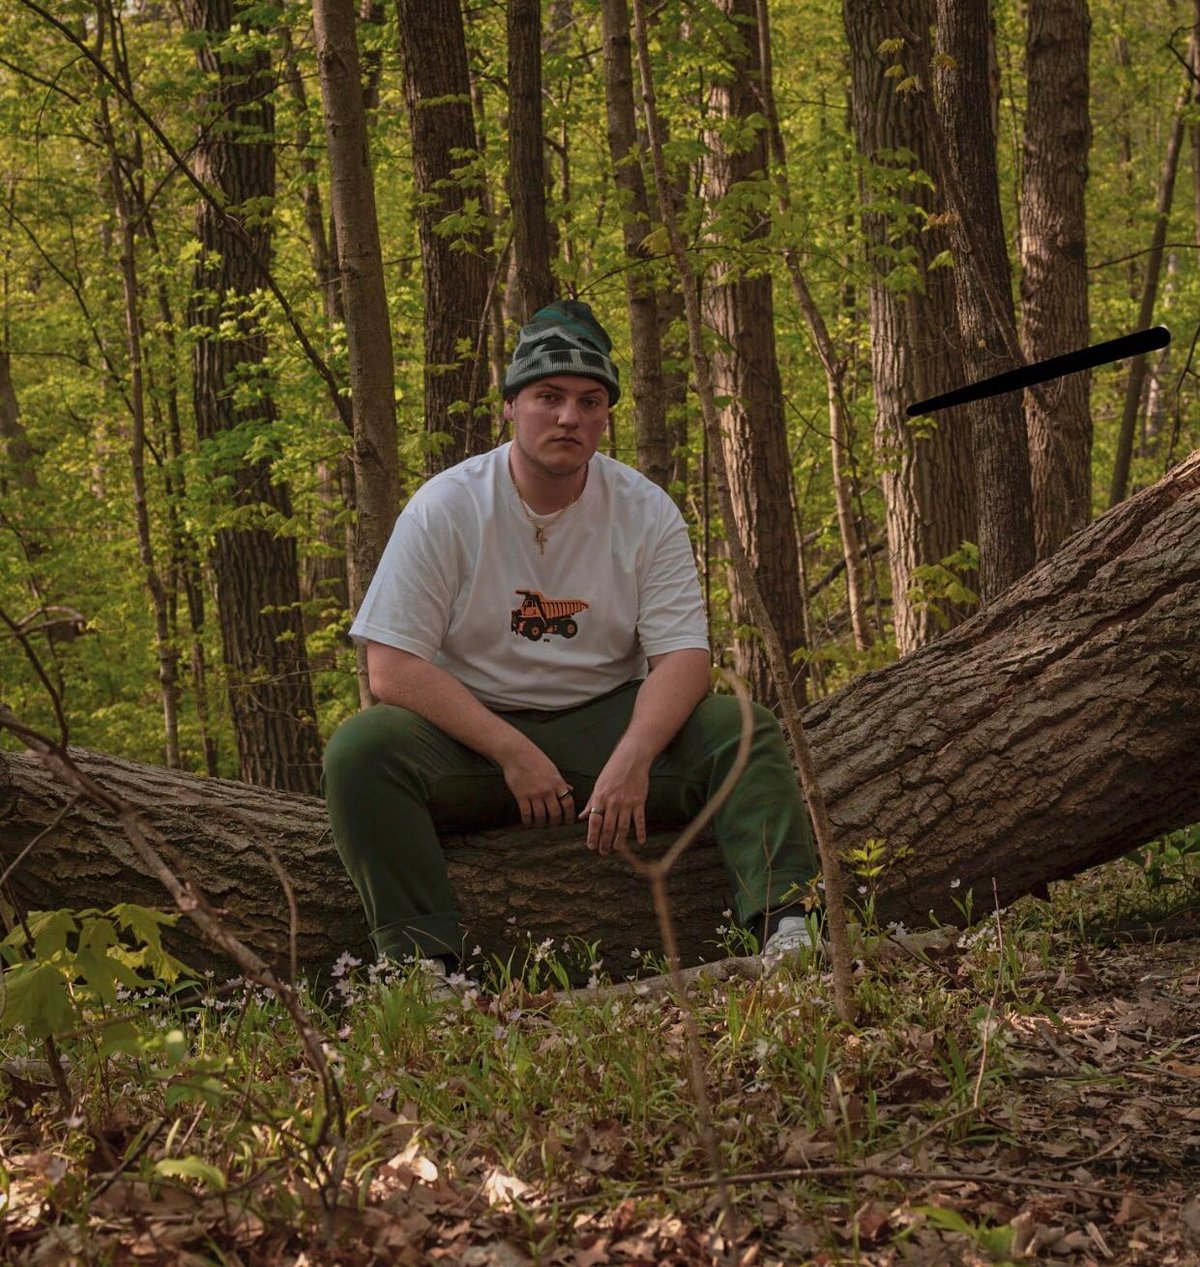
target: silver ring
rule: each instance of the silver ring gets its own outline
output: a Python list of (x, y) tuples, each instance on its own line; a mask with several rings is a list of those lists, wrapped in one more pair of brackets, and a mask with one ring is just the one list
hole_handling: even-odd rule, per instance
[(569, 798), (572, 794), (571, 789), (569, 788), (557, 794), (556, 793), (556, 798), (560, 800), (565, 798)]
[(592, 808), (588, 810), (589, 815), (604, 814), (604, 810), (599, 808)]

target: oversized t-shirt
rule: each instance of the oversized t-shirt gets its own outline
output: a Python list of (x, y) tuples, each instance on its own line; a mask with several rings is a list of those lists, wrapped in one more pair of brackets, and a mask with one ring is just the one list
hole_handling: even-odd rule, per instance
[(407, 651), (446, 669), (491, 709), (560, 709), (583, 703), (646, 673), (646, 658), (686, 648), (708, 648), (706, 621), (694, 559), (682, 516), (668, 495), (637, 471), (603, 455), (592, 456), (583, 495), (560, 515), (532, 516), (545, 527), (545, 551), (540, 554), (533, 527), (523, 511), (508, 470), (508, 443), (433, 476), (414, 494), (401, 513), (349, 634), (358, 642), (373, 641)]

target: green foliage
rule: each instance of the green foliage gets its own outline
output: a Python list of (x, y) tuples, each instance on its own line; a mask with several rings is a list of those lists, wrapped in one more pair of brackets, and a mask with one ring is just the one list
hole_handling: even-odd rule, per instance
[(915, 606), (932, 610), (941, 628), (949, 627), (950, 619), (946, 604), (961, 609), (972, 607), (979, 602), (979, 596), (964, 581), (966, 575), (979, 570), (979, 548), (970, 542), (963, 542), (959, 549), (935, 564), (921, 565), (912, 569), (911, 578), (910, 599)]
[[(0, 160), (13, 176), (0, 199), (0, 344), (9, 353), (20, 420), (32, 447), (36, 488), (15, 480), (0, 450), (0, 608), (19, 620), (48, 605), (77, 609), (89, 632), (68, 642), (35, 641), (63, 698), (73, 741), (145, 761), (164, 759), (159, 649), (133, 506), (131, 386), (111, 166), (97, 122), (106, 111), (118, 151), (148, 203), (136, 235), (147, 411), (145, 460), (150, 546), (169, 609), (166, 651), (179, 657), (182, 762), (201, 770), (205, 740), (216, 742), (221, 773), (236, 773), (207, 554), (220, 527), (255, 525), (293, 538), (306, 573), (342, 566), (354, 503), (346, 474), (351, 442), (323, 380), (292, 329), (296, 321), (346, 391), (346, 332), (315, 269), (309, 223), (318, 210), (328, 233), (328, 193), (317, 69), (302, 6), (242, 4), (227, 36), (190, 36), (170, 5), (118, 5), (120, 28), (96, 43), (105, 59), (124, 49), (133, 95), (180, 154), (190, 155), (200, 128), (248, 141), (275, 140), (275, 194), (230, 211), (251, 227), (271, 227), (271, 270), (292, 316), (264, 289), (247, 308), (209, 311), (194, 228), (196, 197), (144, 120), (55, 29), (20, 6), (0, 30)], [(868, 287), (875, 281), (917, 302), (928, 284), (913, 244), (919, 232), (946, 224), (945, 197), (907, 149), (858, 156), (846, 108), (846, 39), (837, 7), (785, 5), (771, 15), (774, 79), (792, 205), (781, 210), (774, 163), (717, 197), (712, 193), (713, 144), (744, 151), (764, 137), (760, 100), (743, 119), (721, 119), (716, 100), (755, 31), (714, 4), (669, 0), (652, 14), (650, 58), (692, 260), (709, 278), (772, 277), (776, 340), (806, 575), (819, 579), (841, 556), (830, 474), (826, 382), (783, 262), (794, 251), (847, 368), (857, 513), (873, 544), (884, 536), (883, 478), (890, 458), (874, 453)], [(1181, 69), (1171, 50), (1170, 14), (1093, 4), (1093, 119), (1089, 190), (1089, 296), (1095, 338), (1131, 327), (1154, 209), (1144, 194), (1156, 184)], [(614, 336), (616, 358), (630, 367), (622, 223), (628, 211), (611, 178), (598, 5), (547, 9), (543, 85), (548, 200), (560, 284), (590, 301)], [(412, 491), (449, 425), (423, 417), (423, 296), (396, 11), (358, 28), (365, 67), (381, 58), (370, 140), (395, 352), (399, 447), (405, 491)], [(464, 10), (478, 148), (455, 155), (455, 181), (469, 197), (440, 227), (463, 250), (483, 249), (504, 292), (496, 253), (508, 239), (505, 14), (502, 5)], [(733, 636), (721, 550), (722, 527), (701, 479), (704, 451), (693, 394), (676, 409), (689, 471), (678, 487), (708, 583), (714, 641), (725, 651)], [(211, 327), (230, 351), (249, 338), (265, 341), (266, 359), (227, 383), (244, 424), (201, 445), (192, 414), (191, 371), (198, 333)], [(327, 730), (355, 704), (341, 585), (301, 595), (321, 725)], [(1017, 4), (996, 6), (1002, 204), (1011, 229), (1021, 181), (1025, 16)], [(870, 651), (858, 652), (847, 630), (845, 585), (835, 582), (811, 598), (809, 663), (815, 695), (893, 656), (885, 628)], [(1177, 355), (1162, 374), (1161, 408), (1139, 441), (1132, 480), (1143, 485), (1197, 441), (1192, 383)], [(1113, 365), (1092, 374), (1097, 510), (1108, 483), (1126, 368)], [(970, 561), (957, 556), (917, 569), (914, 595), (947, 620), (973, 605)], [(0, 676), (5, 702), (35, 726), (54, 724), (46, 697), (14, 640), (0, 637)], [(215, 71), (196, 57), (202, 45), (260, 90), (265, 109), (243, 119), (200, 107)], [(1176, 352), (1200, 297), (1196, 252), (1177, 250), (1155, 319), (1176, 326)], [(261, 458), (290, 496), (290, 513), (229, 503), (230, 474)], [(678, 288), (660, 226), (646, 224), (647, 259), (636, 270), (667, 294)], [(889, 90), (909, 89), (927, 70), (895, 34), (876, 50), (892, 66)], [(617, 410), (613, 453), (636, 461), (633, 405)], [(1189, 241), (1193, 208), (1177, 196), (1167, 239)], [(872, 554), (873, 593), (886, 613), (890, 580), (882, 554)], [(867, 256), (863, 219), (884, 225), (886, 242)], [(61, 11), (89, 31), (95, 12), (72, 2)], [(667, 356), (689, 372), (678, 328)], [(203, 686), (186, 669), (198, 655), (210, 671)], [(914, 191), (933, 196), (929, 214), (912, 205)], [(953, 267), (950, 251), (939, 251), (929, 267)]]
[(1164, 835), (1127, 855), (1129, 860), (1141, 866), (1149, 889), (1153, 893), (1190, 880), (1190, 863), (1200, 860), (1200, 823)]
[[(34, 911), (0, 943), (0, 953), (6, 965), (3, 974), (4, 1002), (0, 1017), (0, 1032), (21, 1028), (30, 1039), (42, 1039), (80, 1028), (96, 1008), (106, 1012), (116, 1006), (119, 991), (141, 990), (156, 984), (173, 984), (185, 967), (162, 947), (161, 927), (173, 925), (178, 918), (125, 902), (108, 909)], [(114, 1050), (129, 1041), (131, 1033), (127, 1024), (104, 1027), (100, 1039), (104, 1050)]]

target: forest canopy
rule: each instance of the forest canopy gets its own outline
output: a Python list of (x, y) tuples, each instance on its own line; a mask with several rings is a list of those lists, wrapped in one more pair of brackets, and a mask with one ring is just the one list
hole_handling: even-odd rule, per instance
[[(348, 278), (358, 223), (333, 225), (327, 119), (348, 103), (364, 116), (394, 380), (384, 387), (383, 436), (394, 436), (392, 513), (433, 470), (503, 439), (498, 383), (521, 320), (554, 293), (585, 298), (611, 333), (630, 390), (614, 412), (607, 450), (664, 483), (685, 512), (701, 567), (716, 652), (769, 703), (772, 689), (727, 553), (688, 356), (680, 291), (646, 143), (631, 8), (613, 0), (361, 4), (354, 16), (359, 74), (335, 84), (306, 4), (14, 2), (0, 34), (0, 635), (0, 699), (27, 723), (54, 734), (56, 694), (73, 743), (143, 761), (312, 792), (323, 739), (360, 701), (347, 622), (364, 584), (365, 445)], [(1105, 508), (1151, 482), (1200, 443), (1193, 358), (1200, 236), (1200, 147), (1194, 41), (1178, 6), (1090, 5), (1064, 3), (1023, 9), (1005, 1), (971, 31), (940, 21), (935, 48), (921, 40), (935, 13), (923, 0), (843, 6), (669, 0), (649, 13), (647, 48), (673, 190), (703, 308), (737, 516), (797, 675), (797, 694), (810, 701), (934, 639)], [(976, 417), (961, 409), (912, 422), (901, 415), (911, 400), (1013, 363), (1002, 331), (972, 322), (1008, 305), (1011, 329), (1029, 360), (1162, 322), (1176, 337), (1145, 363), (1110, 365)], [(963, 261), (990, 242), (992, 282)]]

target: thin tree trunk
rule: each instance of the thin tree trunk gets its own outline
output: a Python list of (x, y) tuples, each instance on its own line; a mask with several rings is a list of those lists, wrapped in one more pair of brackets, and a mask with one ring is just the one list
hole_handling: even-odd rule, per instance
[[(977, 536), (974, 472), (968, 429), (961, 409), (944, 414), (936, 427), (916, 429), (906, 418), (907, 404), (948, 390), (959, 383), (962, 371), (956, 328), (954, 269), (930, 266), (946, 244), (944, 228), (922, 225), (935, 206), (927, 186), (905, 179), (910, 168), (893, 157), (906, 151), (916, 156), (912, 165), (926, 172), (937, 171), (930, 132), (922, 126), (919, 107), (912, 94), (897, 94), (878, 50), (880, 42), (897, 34), (888, 12), (870, 0), (844, 0), (843, 13), (851, 59), (853, 124), (859, 152), (866, 160), (862, 222), (871, 267), (868, 294), (872, 375), (875, 399), (875, 454), (884, 492), (895, 638), (901, 656), (924, 645), (969, 614), (962, 605), (934, 606), (913, 601), (914, 569), (939, 562)], [(933, 0), (898, 0), (902, 19), (911, 27), (926, 29), (933, 19)], [(898, 289), (892, 276), (896, 248), (913, 252), (914, 280), (906, 289)], [(899, 215), (889, 216), (879, 208), (889, 201), (901, 203)]]
[(414, 188), (424, 284), (424, 394), (426, 431), (430, 441), (425, 467), (430, 474), (491, 446), (490, 423), (479, 412), (488, 387), (486, 322), (489, 288), (488, 227), (482, 216), (450, 235), (441, 230), (447, 217), (464, 217), (483, 182), (464, 156), (477, 152), (461, 0), (397, 0), (412, 151)]
[[(803, 615), (797, 584), (799, 569), (794, 524), (794, 489), (774, 334), (773, 284), (769, 274), (743, 268), (734, 260), (726, 274), (710, 283), (704, 298), (709, 320), (717, 339), (711, 362), (717, 394), (730, 402), (722, 408), (721, 440), (739, 537), (790, 664), (803, 648)], [(731, 78), (712, 90), (714, 112), (722, 120), (744, 120), (761, 109), (760, 69), (754, 0), (721, 0), (721, 8), (747, 36), (745, 49), (736, 53)], [(735, 626), (754, 629), (754, 634), (735, 638), (733, 660), (736, 672), (746, 680), (754, 698), (771, 706), (778, 696), (752, 602), (737, 571), (730, 572), (731, 616)], [(708, 198), (714, 204), (767, 169), (767, 140), (760, 129), (751, 144), (731, 150), (714, 137), (711, 150)], [(751, 249), (765, 237), (769, 227), (765, 215), (752, 211), (737, 229)], [(803, 668), (793, 668), (789, 674), (796, 702), (804, 700)], [(725, 524), (727, 541), (735, 525)], [(738, 243), (725, 242), (726, 248), (737, 250)]]
[[(952, 230), (956, 265), (956, 297), (964, 368), (969, 382), (1012, 367), (1016, 338), (1011, 293), (1011, 278), (999, 200), (995, 136), (991, 126), (988, 68), (990, 25), (988, 0), (937, 0), (938, 46), (954, 63), (938, 73), (938, 107), (944, 121), (946, 145), (944, 172), (955, 182), (972, 219), (970, 226), (956, 213)], [(969, 404), (979, 520), (980, 595), (988, 603), (1028, 570), (1035, 561), (1030, 468), (1026, 430), (1019, 397), (1013, 392)]]
[[(1156, 197), (1156, 214), (1141, 292), (1137, 328), (1146, 328), (1152, 322), (1164, 252), (1164, 247), (1185, 128), (1185, 108), (1192, 94), (1190, 76), (1179, 92)], [(1137, 420), (1142, 405), (1146, 376), (1146, 355), (1132, 358), (1129, 369), (1109, 496), (1110, 507), (1117, 505), (1127, 493)]]
[(513, 219), (514, 271), (514, 294), (510, 298), (510, 310), (521, 324), (556, 297), (557, 289), (550, 264), (550, 237), (546, 211), (546, 190), (541, 75), (541, 0), (508, 0), (509, 193)]
[[(1089, 333), (1086, 257), (1085, 185), (1091, 136), (1088, 67), (1090, 22), (1086, 0), (1030, 0), (1026, 49), (1027, 100), (1020, 213), (1022, 346), (1028, 360), (1037, 361), (1088, 345)], [(1091, 517), (1091, 460), (1092, 426), (1089, 399), (1090, 375), (1081, 372), (1061, 379), (1042, 397), (1030, 393), (1026, 401), (1036, 553), (1039, 560), (1054, 552), (1064, 538), (1085, 525)]]
[(4, 347), (0, 347), (0, 438), (4, 443), (5, 466), (0, 472), (0, 491), (6, 491), (4, 486), (11, 480), (19, 487), (29, 490), (35, 489), (38, 484), (34, 451), (20, 417), (20, 410), (11, 370), (11, 357), (6, 330)]
[[(318, 462), (315, 473), (317, 496), (313, 530), (320, 548), (306, 554), (301, 592), (306, 606), (314, 601), (345, 610), (354, 605), (352, 577), (360, 577), (354, 558), (358, 528), (357, 517), (346, 513), (354, 505), (354, 474), (351, 455)], [(304, 76), (286, 23), (280, 29), (286, 72), (285, 83), (295, 103), (298, 119), (294, 141), (302, 177), (301, 197), (310, 258), (327, 320), (331, 326), (345, 325), (345, 314), (336, 247), (336, 229), (332, 212), (327, 230), (323, 211), (319, 174), (308, 119), (309, 105)], [(372, 95), (377, 98), (382, 59), (377, 55), (363, 69), (362, 86), (364, 112)], [(371, 698), (366, 682), (365, 648), (356, 648), (360, 704), (366, 705)], [(360, 9), (361, 20), (382, 21), (382, 6), (365, 0)], [(353, 449), (353, 399), (351, 403), (351, 453)], [(334, 408), (330, 414), (340, 422), (343, 416)]]
[[(275, 178), (270, 66), (265, 52), (239, 53), (235, 63), (221, 55), (234, 18), (232, 0), (187, 0), (188, 25), (198, 35), (197, 56), (208, 77), (209, 106), (223, 127), (202, 129), (196, 150), (196, 168), (207, 186), (221, 191), (227, 210), (220, 212), (205, 198), (197, 206), (196, 235), (200, 247), (189, 314), (190, 324), (203, 330), (193, 349), (193, 396), (197, 433), (202, 446), (214, 454), (254, 432), (270, 434), (277, 418), (264, 372), (268, 341), (252, 308), (270, 252), (270, 221), (260, 210), (274, 198)], [(212, 554), (230, 705), (243, 780), (289, 790), (315, 791), (319, 782), (320, 746), (300, 610), (296, 542), (266, 527), (244, 526), (262, 518), (291, 518), (290, 496), (286, 486), (273, 479), (270, 460), (238, 455), (219, 459), (216, 472), (227, 480), (230, 502), (217, 513), (234, 516), (234, 522), (217, 522)], [(248, 204), (255, 209), (255, 219), (235, 230), (227, 221)], [(257, 389), (248, 401), (238, 397), (233, 388), (253, 381)]]
[(208, 673), (204, 643), (205, 609), (199, 544), (184, 522), (183, 508), (187, 503), (183, 437), (179, 403), (179, 352), (176, 334), (178, 322), (173, 310), (162, 249), (156, 235), (154, 215), (146, 207), (142, 219), (142, 231), (156, 259), (155, 291), (159, 328), (166, 352), (167, 380), (152, 390), (151, 403), (162, 448), (169, 456), (163, 474), (168, 545), (168, 593), (173, 596), (172, 637), (182, 646), (174, 604), (182, 593), (187, 609), (191, 643), (189, 661), (199, 741), (206, 773), (215, 777), (219, 767), (217, 743), (210, 724)]
[[(837, 351), (805, 277), (797, 248), (790, 242), (784, 246), (783, 255), (797, 303), (803, 311), (825, 373), (829, 411), (834, 498), (846, 570), (847, 600), (856, 649), (865, 651), (874, 641), (863, 599), (862, 546), (853, 504), (851, 432), (845, 394), (845, 363)], [(755, 11), (758, 35), (762, 109), (766, 119), (781, 213), (786, 217), (792, 208), (785, 147), (774, 96), (769, 18), (766, 0), (756, 0)]]
[[(133, 215), (121, 162), (116, 150), (110, 123), (105, 116), (104, 129), (110, 149), (110, 176), (119, 229), (120, 260), (127, 339), (131, 420), (130, 451), (136, 531), (140, 561), (153, 609), (160, 692), (162, 701), (166, 766), (173, 769), (181, 768), (179, 737), (179, 652), (171, 635), (167, 593), (155, 560), (151, 530), (145, 471), (146, 433), (146, 396), (143, 363), (141, 301), (137, 270)], [(102, 116), (108, 115), (107, 103), (102, 103)]]
[[(346, 331), (353, 416), (353, 451), (356, 519), (351, 607), (358, 608), (391, 533), (400, 502), (393, 351), (356, 38), (356, 14), (353, 0), (313, 0), (313, 20), (325, 118), (329, 162), (331, 207), (336, 228), (336, 250)], [(371, 701), (364, 654), (359, 654), (359, 698), (364, 705)]]
[(643, 165), (643, 146), (638, 142), (632, 73), (632, 47), (627, 0), (602, 0), (601, 11), (604, 39), (604, 57), (609, 150), (613, 166), (613, 179), (619, 193), (625, 252), (630, 265), (625, 271), (632, 351), (631, 388), (634, 405), (638, 470), (666, 490), (671, 485), (672, 448), (667, 426), (667, 402), (659, 324), (659, 300), (646, 241), (652, 227)]

